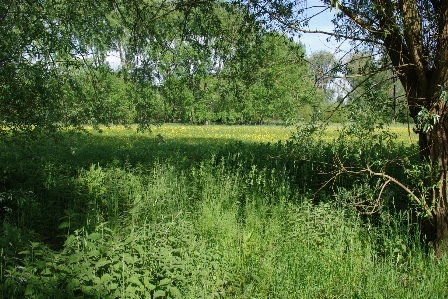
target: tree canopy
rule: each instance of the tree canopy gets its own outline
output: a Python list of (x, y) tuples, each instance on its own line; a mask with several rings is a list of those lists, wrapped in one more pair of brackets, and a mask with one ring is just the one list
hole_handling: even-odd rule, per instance
[[(208, 1), (204, 3), (143, 1), (126, 2), (114, 1), (102, 3), (58, 1), (15, 1), (1, 6), (2, 51), (0, 76), (2, 111), (2, 128), (23, 129), (40, 128), (54, 129), (85, 124), (138, 123), (145, 127), (154, 122), (175, 121), (199, 123), (210, 121), (259, 123), (268, 118), (293, 119), (298, 114), (302, 106), (318, 99), (308, 75), (309, 68), (303, 60), (305, 53), (302, 46), (266, 28), (244, 4)], [(111, 55), (119, 55), (120, 63), (118, 70), (110, 68), (106, 59)]]

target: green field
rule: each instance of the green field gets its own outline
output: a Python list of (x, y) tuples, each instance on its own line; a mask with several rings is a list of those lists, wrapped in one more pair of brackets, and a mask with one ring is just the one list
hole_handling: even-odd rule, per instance
[[(157, 138), (157, 135), (162, 135), (166, 141), (190, 140), (192, 143), (196, 142), (200, 142), (204, 139), (214, 140), (216, 142), (236, 141), (252, 142), (256, 143), (263, 142), (263, 143), (270, 142), (287, 141), (296, 130), (295, 126), (284, 126), (280, 125), (274, 126), (263, 125), (251, 126), (240, 126), (218, 125), (202, 126), (175, 124), (163, 124), (165, 125), (152, 127), (151, 130), (153, 134), (142, 134), (149, 138)], [(142, 137), (141, 133), (136, 132), (136, 127), (113, 126), (109, 128), (103, 127), (100, 134), (103, 136), (122, 137)], [(417, 136), (412, 132), (412, 128), (405, 125), (398, 124), (390, 126), (390, 131), (397, 134), (397, 142), (413, 143), (417, 142)], [(327, 127), (325, 138), (328, 142), (338, 137), (338, 130), (343, 126), (338, 124), (332, 124)], [(86, 128), (95, 134), (95, 132), (91, 126)]]
[[(320, 189), (326, 180), (325, 172), (335, 153), (346, 163), (374, 154), (391, 159), (394, 154), (415, 154), (414, 139), (410, 141), (407, 126), (391, 127), (398, 136), (392, 143), (375, 143), (369, 152), (367, 140), (352, 140), (350, 144), (339, 144), (334, 126), (318, 140), (299, 136), (295, 142), (287, 142), (294, 128), (278, 126), (199, 126), (165, 125), (153, 128), (153, 133), (141, 133), (121, 127), (103, 128), (101, 132), (57, 134), (56, 138), (29, 138), (24, 148), (19, 138), (1, 144), (2, 189), (1, 193), (2, 217), (0, 298), (446, 298), (448, 293), (448, 259), (434, 259), (430, 249), (424, 245), (407, 210), (398, 208), (408, 197), (392, 187), (384, 193), (384, 207), (372, 217), (363, 216), (349, 203), (356, 190), (369, 197), (377, 190), (369, 178), (349, 177), (338, 181), (338, 187)], [(407, 180), (398, 167), (388, 169), (394, 176)]]

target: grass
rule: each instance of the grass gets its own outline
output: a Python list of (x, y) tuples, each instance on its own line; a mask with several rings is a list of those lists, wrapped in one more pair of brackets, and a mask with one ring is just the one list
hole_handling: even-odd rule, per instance
[[(373, 218), (363, 217), (348, 205), (337, 203), (329, 192), (319, 202), (311, 195), (322, 183), (322, 179), (311, 171), (313, 166), (296, 160), (289, 147), (280, 141), (287, 140), (289, 127), (195, 126), (168, 125), (153, 129), (153, 134), (140, 134), (119, 127), (57, 139), (28, 141), (28, 150), (16, 143), (4, 144), (2, 162), (3, 174), (1, 199), (3, 220), (1, 240), (1, 274), (0, 297), (9, 298), (446, 298), (448, 291), (448, 259), (434, 259), (430, 250), (423, 245), (409, 214), (385, 208)], [(296, 154), (308, 151), (325, 152), (320, 143), (296, 145)], [(406, 134), (403, 126), (393, 129)], [(408, 145), (400, 150), (413, 149)]]
[[(295, 126), (271, 126), (267, 125), (247, 126), (213, 125), (207, 126), (203, 126), (176, 124), (165, 124), (161, 126), (156, 126), (152, 128), (152, 134), (143, 134), (136, 132), (136, 126), (129, 127), (115, 126), (108, 128), (102, 128), (100, 133), (96, 132), (90, 126), (86, 128), (94, 134), (100, 134), (100, 136), (108, 136), (126, 138), (145, 136), (158, 142), (169, 141), (183, 141), (188, 140), (192, 143), (195, 143), (212, 140), (216, 142), (242, 141), (247, 142), (275, 143), (279, 141), (287, 141), (296, 130)], [(417, 139), (411, 128), (406, 125), (398, 124), (394, 124), (389, 127), (391, 132), (397, 134), (397, 141), (407, 143), (416, 143)], [(329, 142), (338, 137), (338, 130), (343, 126), (340, 124), (330, 124), (326, 130), (325, 139)]]

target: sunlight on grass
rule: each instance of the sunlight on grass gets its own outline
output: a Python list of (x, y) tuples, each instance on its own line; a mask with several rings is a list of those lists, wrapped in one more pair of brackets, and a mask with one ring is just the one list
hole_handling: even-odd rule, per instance
[[(151, 133), (138, 133), (135, 126), (127, 127), (121, 126), (105, 127), (101, 128), (101, 133), (96, 132), (90, 127), (86, 127), (89, 131), (95, 134), (100, 134), (104, 136), (112, 136), (122, 138), (135, 136), (156, 139), (161, 142), (166, 142), (180, 140), (192, 144), (196, 144), (208, 140), (213, 140), (214, 142), (237, 141), (256, 143), (275, 143), (279, 141), (287, 141), (296, 130), (295, 126), (238, 126), (216, 125), (202, 126), (178, 124), (165, 124), (161, 126), (155, 126), (151, 128)], [(418, 138), (407, 125), (395, 124), (390, 126), (390, 132), (397, 134), (397, 142), (402, 142), (406, 144), (416, 143)], [(343, 125), (333, 124), (327, 128), (324, 139), (330, 142), (338, 137), (338, 131)]]

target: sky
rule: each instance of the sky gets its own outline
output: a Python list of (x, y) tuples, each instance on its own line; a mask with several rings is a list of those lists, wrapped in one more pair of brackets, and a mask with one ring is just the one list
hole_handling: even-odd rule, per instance
[[(342, 44), (337, 42), (332, 38), (329, 43), (327, 41), (328, 35), (323, 34), (309, 33), (303, 33), (301, 37), (297, 40), (303, 43), (306, 47), (306, 53), (309, 55), (314, 52), (325, 50), (333, 53), (338, 49), (343, 51), (339, 53), (335, 53), (337, 56), (341, 56), (350, 49), (349, 44), (346, 42)], [(331, 21), (333, 18), (335, 13), (335, 9), (331, 10), (331, 11), (327, 9), (326, 11), (312, 18), (309, 23), (309, 26), (304, 29), (311, 30), (317, 30), (321, 31), (332, 32), (334, 28), (334, 26)], [(307, 0), (308, 7), (318, 6), (323, 4), (319, 0)], [(310, 8), (307, 13), (308, 16), (311, 16), (320, 11), (324, 8)]]
[(107, 58), (106, 56), (106, 60), (113, 69), (118, 69), (119, 65), (120, 65), (120, 61), (119, 54), (117, 51), (112, 51), (114, 52), (109, 52)]

